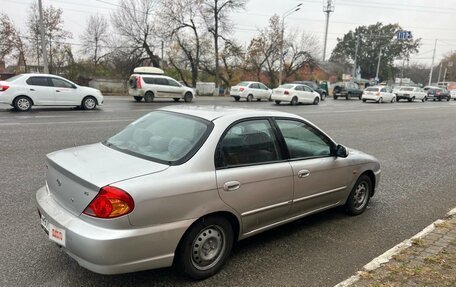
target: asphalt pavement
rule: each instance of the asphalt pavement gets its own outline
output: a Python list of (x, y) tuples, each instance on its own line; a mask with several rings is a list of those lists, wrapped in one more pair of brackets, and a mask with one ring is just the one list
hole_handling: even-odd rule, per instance
[(191, 105), (219, 105), (280, 110), (298, 114), (314, 122), (339, 143), (372, 154), (380, 160), (382, 168), (382, 178), (375, 197), (371, 201), (365, 213), (356, 217), (346, 216), (342, 209), (335, 209), (305, 218), (242, 241), (236, 245), (232, 256), (220, 273), (204, 281), (195, 282), (187, 279), (169, 268), (112, 276), (99, 275), (83, 269), (54, 244), (50, 242), (41, 227), (34, 200), (35, 191), (44, 184), (45, 155), (52, 151), (101, 141), (109, 137), (137, 118), (158, 107), (177, 104), (172, 101), (162, 100), (151, 103), (136, 103), (129, 97), (106, 97), (104, 106), (94, 111), (83, 111), (73, 108), (35, 108), (25, 113), (14, 112), (9, 105), (0, 104), (0, 192), (1, 198), (0, 237), (0, 286), (215, 286), (228, 285), (249, 286), (332, 286), (349, 277), (371, 260), (405, 239), (409, 238), (456, 206), (455, 174), (456, 118), (456, 102), (401, 102), (392, 104), (363, 103), (357, 100), (334, 100), (330, 98), (318, 105), (278, 106), (270, 102), (235, 102), (230, 98), (197, 98)]

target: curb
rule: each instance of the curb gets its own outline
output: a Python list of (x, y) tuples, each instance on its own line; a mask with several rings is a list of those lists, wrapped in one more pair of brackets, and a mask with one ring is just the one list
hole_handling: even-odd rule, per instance
[[(363, 266), (362, 270), (365, 271), (372, 271), (380, 267), (384, 264), (390, 261), (393, 256), (408, 248), (412, 245), (413, 240), (421, 238), (425, 236), (434, 230), (436, 225), (445, 222), (445, 219), (438, 219), (425, 228), (420, 232), (415, 235), (409, 239), (407, 239), (393, 247), (379, 256), (375, 258), (370, 262)], [(359, 271), (354, 275), (343, 281), (333, 287), (346, 287), (350, 286), (360, 280), (360, 275), (358, 274), (363, 271)], [(456, 215), (456, 206), (446, 214), (445, 217), (446, 218)]]

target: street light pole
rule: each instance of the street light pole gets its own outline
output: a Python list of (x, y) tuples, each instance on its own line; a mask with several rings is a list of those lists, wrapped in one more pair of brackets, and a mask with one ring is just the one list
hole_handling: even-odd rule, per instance
[(47, 54), (46, 43), (44, 27), (43, 20), (42, 1), (40, 0), (38, 1), (39, 11), (39, 20), (41, 37), (41, 41), (43, 58), (44, 73), (48, 74), (49, 72)]
[(335, 5), (334, 2), (336, 0), (326, 0), (326, 2), (323, 6), (323, 12), (326, 13), (326, 22), (325, 31), (324, 42), (323, 55), (322, 60), (325, 61), (326, 51), (327, 44), (327, 40), (329, 21), (329, 17), (331, 12), (334, 12)]
[(433, 52), (433, 54), (431, 66), (429, 77), (428, 85), (431, 85), (432, 78), (433, 72), (433, 67), (435, 58), (436, 50), (437, 43), (437, 39), (436, 38)]
[(355, 51), (354, 66), (353, 65), (352, 75), (353, 80), (356, 76), (356, 71), (357, 61), (358, 51), (360, 40), (360, 35), (358, 35), (357, 38), (356, 46)]
[(280, 59), (279, 78), (279, 85), (283, 84), (282, 83), (282, 78), (284, 62), (285, 61), (284, 56), (284, 50), (283, 52), (284, 46), (284, 29), (285, 23), (284, 25), (285, 18), (297, 11), (301, 9), (301, 7), (302, 3), (299, 4), (293, 8), (285, 12), (282, 16), (281, 38), (280, 43)]
[(376, 81), (378, 81), (379, 71), (381, 61), (382, 49), (384, 47), (380, 47), (378, 59), (378, 61), (376, 73), (376, 78), (375, 76)]

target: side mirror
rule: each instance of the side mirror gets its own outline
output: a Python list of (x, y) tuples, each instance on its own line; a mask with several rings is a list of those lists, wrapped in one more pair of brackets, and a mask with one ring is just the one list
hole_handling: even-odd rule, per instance
[(336, 156), (339, 157), (345, 158), (348, 157), (349, 153), (347, 149), (347, 148), (342, 145), (338, 144), (336, 148)]

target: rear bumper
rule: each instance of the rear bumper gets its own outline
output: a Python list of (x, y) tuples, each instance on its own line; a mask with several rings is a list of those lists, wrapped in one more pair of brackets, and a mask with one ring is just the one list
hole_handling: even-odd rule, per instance
[(186, 230), (194, 221), (193, 219), (147, 227), (142, 228), (114, 229), (101, 227), (88, 223), (81, 218), (70, 213), (56, 202), (45, 186), (37, 191), (36, 198), (39, 211), (52, 225), (65, 230), (66, 243), (64, 249), (66, 253), (77, 261), (79, 265), (94, 272), (102, 274), (118, 274), (171, 266), (174, 258), (174, 253), (181, 238)]
[(362, 98), (362, 100), (369, 100), (378, 102), (381, 97), (379, 96), (373, 96), (367, 95), (363, 95)]

